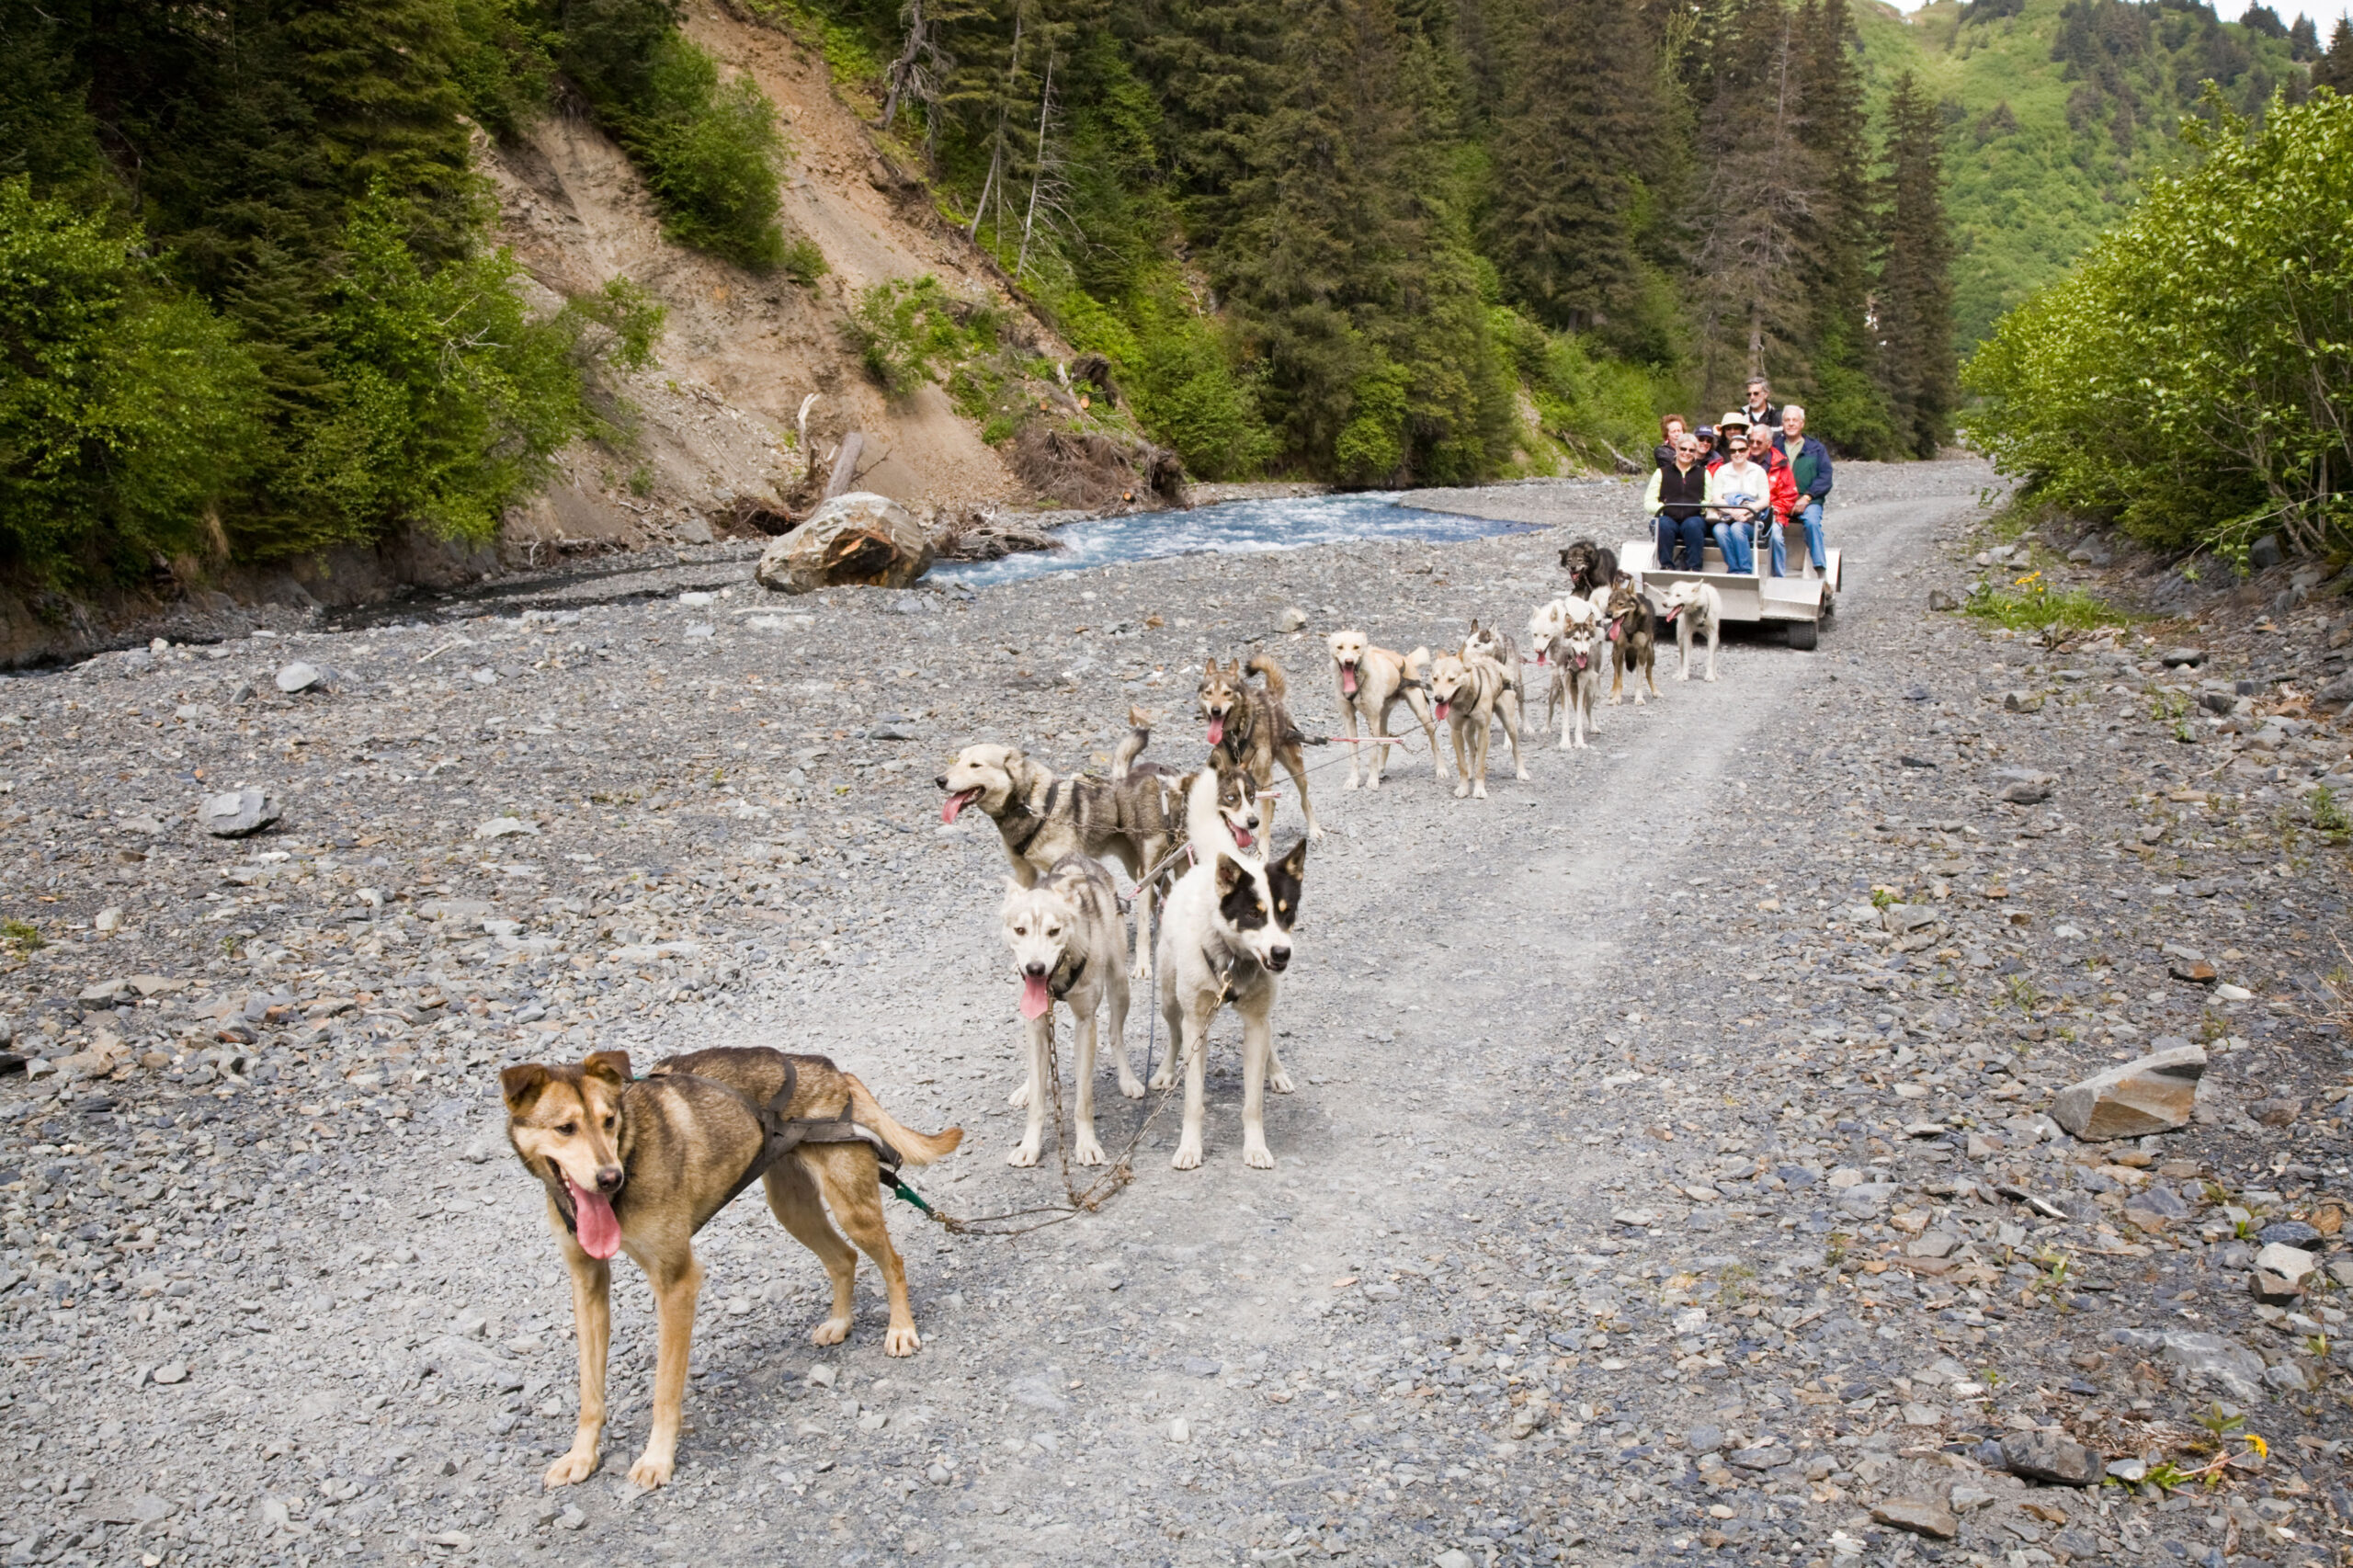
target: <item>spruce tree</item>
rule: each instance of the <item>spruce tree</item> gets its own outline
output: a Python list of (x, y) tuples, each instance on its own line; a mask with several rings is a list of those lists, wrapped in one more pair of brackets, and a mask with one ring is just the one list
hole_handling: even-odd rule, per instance
[(2327, 86), (2341, 95), (2353, 95), (2353, 19), (2340, 17), (2333, 28), (2327, 52), (2313, 63), (2312, 83), (2313, 86)]
[(1724, 407), (1736, 403), (1745, 379), (1757, 374), (1802, 380), (1808, 365), (1813, 307), (1809, 290), (1822, 270), (1815, 213), (1822, 201), (1823, 178), (1815, 153), (1803, 139), (1805, 92), (1802, 43), (1795, 17), (1777, 0), (1720, 0), (1705, 16), (1700, 48), (1699, 131), (1700, 228), (1693, 254), (1699, 381), (1702, 403)]
[(1580, 328), (1631, 310), (1639, 278), (1631, 219), (1637, 171), (1654, 122), (1655, 87), (1650, 43), (1643, 19), (1625, 0), (1534, 0), (1506, 78), (1506, 98), (1492, 125), (1493, 181), (1488, 229), (1496, 265), (1514, 293), (1540, 321), (1559, 328)]
[(1847, 0), (1803, 0), (1796, 19), (1803, 62), (1803, 111), (1799, 138), (1811, 153), (1822, 188), (1809, 216), (1816, 274), (1805, 286), (1812, 305), (1806, 362), (1779, 370), (1786, 390), (1807, 404), (1812, 431), (1840, 449), (1859, 456), (1881, 456), (1894, 445), (1886, 403), (1870, 375), (1866, 335), (1872, 231), (1867, 108)]
[(1942, 192), (1940, 117), (1936, 105), (1910, 71), (1899, 76), (1889, 97), (1885, 173), (1880, 187), (1880, 277), (1877, 301), (1879, 377), (1893, 411), (1900, 447), (1916, 457), (1931, 457), (1949, 437), (1958, 393), (1958, 362), (1952, 340), (1951, 244)]
[(2308, 15), (2301, 13), (2290, 27), (2288, 33), (2291, 60), (2302, 62), (2316, 59), (2320, 53), (2317, 28)]

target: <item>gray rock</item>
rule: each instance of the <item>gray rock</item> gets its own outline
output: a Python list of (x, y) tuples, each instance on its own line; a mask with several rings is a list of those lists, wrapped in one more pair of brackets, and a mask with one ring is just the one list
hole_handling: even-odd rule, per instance
[(2256, 540), (2249, 548), (2248, 563), (2253, 571), (2261, 572), (2281, 564), (2285, 558), (2279, 540), (2275, 534), (2267, 534)]
[(1702, 1425), (1691, 1428), (1687, 1435), (1687, 1445), (1696, 1454), (1704, 1454), (1721, 1449), (1723, 1438), (1722, 1428), (1712, 1425)]
[(171, 1386), (185, 1381), (188, 1375), (188, 1369), (184, 1362), (175, 1360), (155, 1369), (151, 1375), (151, 1381), (159, 1385)]
[(2177, 1332), (2162, 1335), (2162, 1358), (2181, 1368), (2192, 1377), (2209, 1381), (2240, 1400), (2252, 1400), (2260, 1394), (2264, 1364), (2259, 1355), (2218, 1334)]
[(290, 695), (320, 686), (324, 682), (321, 669), (308, 663), (296, 660), (282, 666), (276, 673), (275, 683), (279, 692)]
[(859, 585), (904, 589), (922, 576), (934, 562), (931, 538), (919, 521), (898, 502), (873, 493), (853, 492), (824, 502), (805, 523), (767, 547), (754, 571), (756, 581), (774, 591), (801, 595), (831, 586)]
[(1960, 608), (1960, 602), (1952, 594), (1941, 589), (1932, 589), (1928, 595), (1927, 607), (1932, 612), (1950, 611)]
[(1280, 618), (1280, 631), (1287, 633), (1302, 631), (1309, 624), (1310, 617), (1305, 609), (1297, 606), (1290, 606), (1284, 610)]
[(2298, 1363), (2284, 1360), (2266, 1369), (2262, 1379), (2267, 1387), (2286, 1393), (2310, 1392), (2316, 1385), (2313, 1376)]
[(513, 816), (504, 816), (486, 820), (477, 825), (473, 832), (473, 838), (485, 840), (518, 835), (536, 835), (538, 830), (535, 826)]
[(2003, 705), (2006, 710), (2013, 712), (2033, 713), (2041, 710), (2045, 699), (2042, 694), (2024, 689), (2013, 689), (2004, 693)]
[(2097, 1142), (2171, 1131), (2187, 1125), (2195, 1110), (2197, 1088), (2208, 1062), (2202, 1047), (2187, 1045), (2124, 1063), (2068, 1086), (2054, 1099), (2049, 1115), (2065, 1131), (2078, 1139)]
[(2055, 781), (2050, 775), (2039, 775), (2031, 778), (2017, 778), (2004, 785), (1998, 792), (1998, 798), (2006, 802), (2026, 805), (2043, 803), (2051, 798)]
[(2317, 691), (2314, 698), (2315, 705), (2327, 708), (2341, 708), (2353, 704), (2353, 670), (2348, 670), (2323, 685)]
[(1791, 1451), (1776, 1444), (1768, 1443), (1734, 1451), (1726, 1456), (1728, 1463), (1737, 1468), (1759, 1472), (1778, 1468), (1790, 1461)]
[(2161, 663), (2168, 668), (2201, 665), (2208, 656), (2203, 650), (2188, 646), (2177, 646), (2164, 651), (2160, 655)]
[(2055, 1432), (2040, 1430), (2009, 1434), (1999, 1440), (2003, 1464), (2010, 1472), (2036, 1480), (2077, 1486), (2097, 1485), (2105, 1473), (2105, 1457)]
[(2291, 1247), (2306, 1248), (2322, 1240), (2322, 1233), (2309, 1223), (2302, 1221), (2289, 1220), (2266, 1225), (2258, 1232), (2257, 1240), (2266, 1244), (2279, 1244)]
[(1942, 1503), (1927, 1498), (1898, 1497), (1888, 1499), (1871, 1508), (1871, 1517), (1880, 1524), (1940, 1540), (1950, 1540), (1958, 1534), (1959, 1521), (1952, 1510)]
[(2317, 1259), (2313, 1253), (2280, 1243), (2272, 1243), (2263, 1246), (2254, 1260), (2255, 1267), (2280, 1277), (2293, 1283), (2300, 1282), (2317, 1267)]
[(2258, 1267), (2249, 1274), (2249, 1292), (2259, 1301), (2268, 1305), (2283, 1307), (2292, 1306), (2301, 1301), (2303, 1293), (2302, 1286), (2297, 1282)]
[(1990, 1506), (1997, 1500), (1995, 1494), (1983, 1488), (1962, 1484), (1952, 1488), (1949, 1500), (1951, 1508), (1957, 1513), (1966, 1513)]
[(259, 790), (245, 789), (209, 796), (198, 806), (198, 823), (208, 835), (222, 838), (243, 838), (261, 832), (281, 820), (282, 811), (276, 801)]

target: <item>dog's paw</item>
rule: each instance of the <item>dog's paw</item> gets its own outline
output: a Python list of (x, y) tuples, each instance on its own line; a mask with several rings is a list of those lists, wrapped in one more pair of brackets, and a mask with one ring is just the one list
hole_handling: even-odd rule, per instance
[(1286, 1069), (1278, 1064), (1270, 1071), (1266, 1086), (1274, 1093), (1288, 1094), (1294, 1092), (1295, 1082)]
[(847, 1339), (852, 1321), (848, 1316), (828, 1317), (810, 1332), (811, 1342), (817, 1346), (829, 1346), (842, 1343)]
[(1380, 789), (1381, 784), (1381, 778), (1376, 774), (1369, 778), (1366, 788), (1370, 790), (1376, 790)]
[(1037, 1165), (1040, 1156), (1040, 1144), (1026, 1140), (1008, 1153), (1007, 1165), (1018, 1168), (1028, 1168)]
[(1688, 671), (1678, 671), (1674, 678), (1678, 681), (1688, 681), (1691, 678)]
[(1195, 1142), (1185, 1142), (1180, 1144), (1172, 1159), (1172, 1168), (1179, 1170), (1189, 1170), (1198, 1168), (1202, 1164), (1202, 1153), (1200, 1145)]
[(1703, 680), (1709, 683), (1713, 683), (1717, 681), (1718, 677), (1716, 674), (1711, 670), (1702, 676)]
[(1467, 798), (1472, 794), (1471, 787), (1467, 784), (1458, 783), (1453, 792), (1456, 799)]
[(1026, 1081), (1009, 1095), (1007, 1101), (1008, 1106), (1017, 1108), (1028, 1106), (1031, 1088)]
[(1088, 1166), (1100, 1165), (1108, 1162), (1100, 1142), (1091, 1135), (1082, 1132), (1074, 1142), (1073, 1159), (1075, 1164)]
[(1173, 1073), (1168, 1066), (1165, 1065), (1161, 1068), (1156, 1069), (1149, 1081), (1149, 1086), (1155, 1090), (1165, 1090), (1172, 1087), (1175, 1081)]
[(1518, 767), (1516, 777), (1519, 781), (1529, 781), (1532, 777), (1524, 765)]
[(1254, 1169), (1275, 1169), (1276, 1162), (1267, 1145), (1261, 1141), (1245, 1140), (1244, 1153), (1244, 1162), (1246, 1167)]
[(632, 1465), (629, 1472), (629, 1479), (636, 1485), (650, 1490), (661, 1487), (671, 1479), (675, 1461), (671, 1456), (657, 1456), (648, 1451)]
[(1342, 790), (1351, 791), (1360, 789), (1359, 778), (1352, 775), (1342, 786)]
[(585, 1480), (598, 1466), (598, 1452), (594, 1447), (584, 1448), (576, 1444), (574, 1449), (558, 1459), (546, 1471), (543, 1477), (544, 1485), (549, 1488), (573, 1484)]
[(883, 1345), (884, 1354), (892, 1357), (904, 1357), (915, 1354), (921, 1347), (921, 1341), (915, 1326), (910, 1324), (903, 1326), (893, 1325), (887, 1330)]
[(1308, 837), (1312, 840), (1320, 840), (1324, 835), (1324, 831), (1319, 824), (1310, 824), (1308, 831)]
[(1144, 1096), (1147, 1091), (1144, 1083), (1131, 1073), (1122, 1073), (1119, 1082), (1120, 1091), (1123, 1096), (1131, 1099), (1139, 1099)]
[(1474, 786), (1472, 792), (1472, 798), (1483, 801), (1489, 797), (1483, 780)]

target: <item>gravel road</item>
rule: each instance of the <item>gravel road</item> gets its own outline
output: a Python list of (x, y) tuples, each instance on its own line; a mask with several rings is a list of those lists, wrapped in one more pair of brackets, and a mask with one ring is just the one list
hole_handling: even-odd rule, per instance
[[(1531, 738), (1526, 784), (1498, 757), (1483, 803), (1438, 788), (1418, 735), (1381, 791), (1345, 793), (1338, 748), (1318, 753), (1303, 930), (1276, 1019), (1297, 1090), (1268, 1104), (1272, 1173), (1241, 1165), (1235, 1024), (1218, 1028), (1205, 1165), (1173, 1172), (1174, 1108), (1142, 1140), (1132, 1183), (1097, 1211), (1014, 1237), (955, 1235), (893, 1204), (925, 1349), (888, 1360), (872, 1270), (847, 1346), (810, 1346), (825, 1298), (817, 1264), (747, 1199), (713, 1223), (677, 1479), (648, 1494), (624, 1480), (647, 1423), (653, 1323), (642, 1277), (616, 1270), (613, 1426), (596, 1477), (544, 1495), (537, 1478), (570, 1440), (575, 1391), (567, 1297), (535, 1187), (504, 1146), (494, 1075), (511, 1061), (756, 1042), (834, 1055), (911, 1126), (965, 1126), (965, 1148), (920, 1181), (946, 1210), (981, 1216), (1056, 1199), (1058, 1167), (1014, 1171), (1017, 995), (994, 929), (1003, 862), (985, 818), (941, 826), (931, 775), (970, 739), (1016, 740), (1058, 767), (1104, 763), (1134, 701), (1172, 710), (1152, 755), (1189, 761), (1192, 675), (1207, 653), (1274, 653), (1312, 733), (1334, 722), (1322, 633), (1358, 623), (1394, 648), (1456, 640), (1473, 615), (1514, 629), (1559, 585), (1551, 532), (1434, 548), (1384, 543), (1089, 570), (989, 592), (767, 597), (725, 562), (530, 611), (135, 652), (0, 683), (6, 1017), (32, 1072), (0, 1081), (0, 1445), (13, 1460), (0, 1540), (9, 1563), (610, 1562), (1494, 1564), (2349, 1562), (2346, 1038), (2328, 981), (2347, 924), (2347, 737), (2263, 665), (2325, 645), (2328, 603), (2215, 615), (2197, 664), (2163, 662), (2177, 624), (2049, 649), (1924, 607), (1975, 577), (1990, 472), (1961, 462), (1839, 469), (1848, 591), (1818, 653), (1736, 631), (1715, 685), (1664, 678), (1658, 701), (1605, 709), (1594, 749)], [(2150, 1050), (2195, 1040), (2211, 1057), (2190, 1126), (2133, 1142), (2077, 1142), (2046, 1114), (2062, 1086)], [(1613, 540), (1632, 510), (1622, 486), (1584, 483), (1415, 498)], [(199, 831), (200, 799), (251, 788), (278, 823), (240, 841)], [(2292, 1295), (2249, 1294), (2255, 1249), (2278, 1242), (2313, 1260)], [(1101, 1136), (1116, 1151), (1149, 1109), (1105, 1087)], [(2095, 579), (2030, 543), (2055, 579)]]

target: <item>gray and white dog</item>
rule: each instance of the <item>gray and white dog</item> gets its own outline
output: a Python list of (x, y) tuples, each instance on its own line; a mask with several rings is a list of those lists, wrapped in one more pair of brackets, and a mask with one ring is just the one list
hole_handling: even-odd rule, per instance
[(1026, 1022), (1028, 1081), (1012, 1099), (1029, 1108), (1025, 1135), (1007, 1157), (1018, 1168), (1035, 1165), (1040, 1154), (1046, 1103), (1054, 1087), (1048, 1078), (1054, 1005), (1061, 1002), (1074, 1018), (1075, 1089), (1074, 1161), (1085, 1166), (1106, 1163), (1094, 1126), (1094, 1084), (1101, 1009), (1109, 1006), (1109, 1041), (1122, 1095), (1134, 1099), (1145, 1092), (1129, 1059), (1123, 1032), (1130, 1003), (1125, 930), (1112, 879), (1098, 862), (1075, 853), (1060, 860), (1043, 879), (1029, 888), (1009, 878), (1000, 926), (1021, 987), (1019, 1010)]

